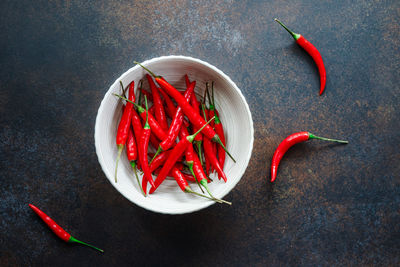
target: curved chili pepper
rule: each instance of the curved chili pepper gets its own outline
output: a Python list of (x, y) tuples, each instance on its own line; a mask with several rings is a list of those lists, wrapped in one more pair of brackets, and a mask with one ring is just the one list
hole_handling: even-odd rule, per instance
[[(215, 130), (216, 132), (220, 137), (223, 144), (226, 145), (226, 142), (224, 133), (223, 126), (218, 116), (218, 113), (216, 109), (215, 116)], [(225, 152), (220, 145), (217, 149), (218, 159), (220, 165), (222, 169), (224, 168), (225, 158)]]
[[(155, 106), (154, 105), (150, 107), (148, 111), (149, 111), (149, 112), (156, 120), (159, 124), (160, 124), (156, 117), (155, 116)], [(160, 126), (161, 128), (161, 125)]]
[[(142, 126), (141, 120), (135, 109), (133, 109), (131, 123), (133, 130), (134, 136), (134, 138), (135, 136), (137, 147), (140, 141), (140, 138), (142, 134), (143, 127)], [(137, 166), (135, 166), (139, 169), (141, 169), (141, 166), (140, 157), (139, 157), (137, 162)]]
[[(197, 135), (194, 141), (194, 143), (197, 148), (199, 157), (201, 158), (202, 150), (202, 146), (203, 134), (201, 133)], [(191, 105), (195, 111), (196, 112), (200, 114), (200, 103), (197, 98), (195, 93), (193, 93), (191, 98), (190, 101)], [(196, 132), (198, 129), (199, 128), (194, 126), (193, 128), (193, 132)], [(190, 82), (186, 74), (185, 77), (185, 81), (187, 77), (187, 82)], [(202, 163), (202, 159), (200, 158), (200, 159)]]
[(53, 220), (46, 214), (38, 208), (35, 206), (29, 203), (29, 207), (41, 218), (56, 235), (61, 239), (66, 242), (71, 243), (78, 243), (92, 248), (97, 250), (101, 252), (105, 252), (103, 250), (81, 241), (73, 237), (62, 228)]
[[(204, 153), (205, 169), (206, 174), (209, 175), (210, 173), (210, 160), (208, 158), (206, 153)], [(202, 105), (202, 111), (204, 119), (207, 120), (207, 108), (205, 102), (205, 98), (203, 99), (204, 103)], [(203, 140), (203, 147), (204, 145), (204, 139), (206, 138), (204, 135)]]
[[(174, 118), (175, 112), (176, 112), (176, 108), (169, 96), (160, 88), (158, 86), (157, 88), (162, 95), (166, 104), (166, 112), (167, 114), (171, 119)], [(185, 118), (183, 121), (183, 125), (186, 127), (189, 127), (189, 124)]]
[(165, 110), (167, 114), (170, 118), (173, 118), (175, 113), (176, 108), (169, 96), (160, 88), (158, 86), (157, 88), (159, 92), (163, 97), (164, 100), (166, 104), (166, 110)]
[(174, 147), (165, 163), (164, 164), (162, 169), (154, 182), (155, 184), (156, 185), (151, 188), (149, 193), (152, 194), (165, 179), (172, 168), (179, 158), (184, 152), (188, 146), (188, 145), (192, 143), (196, 135), (201, 131), (210, 123), (212, 119), (211, 119), (197, 132), (195, 134), (188, 136), (185, 138), (180, 140), (176, 146), (174, 146)]
[[(208, 87), (207, 85), (207, 90), (206, 90), (209, 101), (209, 106), (207, 110), (206, 108), (206, 112), (207, 118), (214, 117), (215, 113), (214, 96), (214, 82), (212, 82), (212, 88), (211, 90), (212, 94), (212, 98), (209, 93)], [(217, 148), (216, 143), (211, 143), (211, 147), (212, 149), (211, 153), (216, 156), (217, 156)], [(212, 126), (215, 131), (215, 119), (210, 125)], [(214, 172), (214, 169), (212, 163), (210, 172)], [(218, 176), (219, 180), (221, 176)], [(223, 143), (224, 145), (225, 147), (225, 143)], [(222, 140), (221, 141), (222, 143)]]
[(326, 72), (324, 64), (321, 56), (320, 53), (314, 45), (307, 40), (300, 34), (295, 33), (289, 29), (289, 28), (276, 18), (275, 19), (276, 23), (277, 22), (284, 28), (288, 31), (295, 40), (297, 44), (303, 48), (313, 59), (317, 66), (319, 71), (320, 81), (320, 94), (321, 96), (323, 92), (325, 87), (326, 81)]
[[(142, 188), (139, 178), (137, 174), (136, 167), (136, 162), (138, 155), (137, 145), (134, 137), (132, 128), (130, 126), (129, 134), (128, 132), (128, 137), (126, 145), (126, 149), (128, 161), (129, 161), (133, 170), (139, 186), (139, 188), (143, 189)], [(145, 195), (144, 191), (143, 194)]]
[[(216, 108), (215, 107), (215, 103), (213, 85), (212, 87), (212, 105), (214, 112), (215, 119), (214, 120), (214, 129), (216, 133), (220, 136), (222, 144), (223, 143), (225, 147), (226, 145), (226, 141), (224, 133), (223, 126), (219, 118), (219, 114)], [(218, 146), (217, 150), (218, 160), (222, 169), (224, 168), (225, 158), (225, 152), (221, 146)]]
[[(189, 144), (185, 152), (185, 157), (186, 163), (192, 175), (196, 178), (196, 175), (195, 174), (193, 170), (194, 158), (194, 152), (193, 145), (191, 144)], [(183, 139), (190, 135), (185, 127), (181, 127), (179, 134), (179, 139)], [(202, 189), (198, 180), (196, 179), (196, 181), (201, 191), (204, 193), (203, 189)]]
[(226, 183), (227, 179), (227, 178), (220, 165), (218, 160), (215, 155), (212, 148), (212, 144), (211, 140), (206, 137), (203, 139), (204, 151), (208, 158), (210, 162), (210, 163), (217, 172), (218, 173), (218, 177), (221, 177)]
[(161, 98), (159, 94), (159, 91), (156, 86), (152, 78), (149, 74), (146, 74), (146, 77), (149, 83), (150, 87), (153, 97), (153, 102), (155, 109), (155, 116), (161, 127), (164, 131), (168, 131), (168, 126), (165, 112)]
[[(159, 146), (155, 155), (156, 157), (161, 151), (165, 151), (167, 150), (174, 144), (182, 125), (184, 120), (184, 116), (182, 110), (182, 109), (179, 105), (175, 113), (174, 117), (172, 121), (165, 139), (161, 142)], [(193, 82), (187, 89), (184, 96), (187, 101), (187, 103), (190, 99), (193, 92), (195, 86), (195, 82)]]
[(183, 112), (188, 118), (191, 123), (197, 127), (201, 127), (205, 125), (207, 126), (204, 129), (203, 134), (212, 140), (212, 141), (217, 143), (224, 147), (225, 150), (234, 162), (236, 162), (232, 156), (222, 143), (219, 136), (214, 131), (211, 126), (207, 125), (204, 119), (199, 115), (201, 114), (196, 113), (192, 107), (185, 99), (179, 91), (161, 77), (156, 75), (140, 63), (135, 61), (135, 63), (139, 65), (151, 74), (156, 81), (166, 93), (170, 95), (177, 103), (181, 107)]
[[(171, 151), (166, 151), (161, 153), (151, 161), (150, 166), (150, 170), (152, 173), (167, 160)], [(154, 157), (153, 155), (152, 159)]]
[(272, 181), (273, 183), (276, 178), (278, 167), (281, 160), (283, 156), (289, 148), (298, 143), (303, 142), (310, 139), (316, 139), (335, 142), (346, 144), (349, 142), (347, 141), (339, 140), (322, 137), (316, 136), (308, 132), (299, 132), (290, 135), (283, 140), (279, 145), (275, 151), (272, 159), (271, 170), (271, 183)]
[(115, 182), (117, 182), (117, 173), (119, 160), (123, 149), (127, 140), (131, 122), (133, 106), (132, 102), (135, 102), (134, 85), (134, 81), (132, 81), (129, 86), (129, 101), (133, 101), (131, 102), (127, 102), (125, 107), (120, 121), (118, 126), (116, 138), (116, 142), (118, 149), (118, 153), (116, 162), (115, 173)]
[[(146, 119), (145, 124), (142, 131), (142, 134), (139, 145), (139, 156), (141, 160), (141, 166), (144, 173), (143, 179), (142, 182), (142, 188), (145, 195), (146, 195), (147, 186), (147, 182), (150, 182), (151, 185), (154, 186), (154, 182), (151, 176), (151, 174), (149, 166), (147, 157), (148, 151), (148, 147), (151, 131), (150, 126), (148, 122), (148, 118), (149, 116), (146, 116)], [(145, 99), (146, 109), (147, 111), (147, 98), (145, 95)], [(149, 112), (145, 112), (148, 114), (149, 115)]]

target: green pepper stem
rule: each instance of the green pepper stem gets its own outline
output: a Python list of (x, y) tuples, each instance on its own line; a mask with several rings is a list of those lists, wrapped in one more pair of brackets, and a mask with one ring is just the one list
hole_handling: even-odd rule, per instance
[(194, 175), (193, 167), (193, 163), (194, 165), (193, 161), (186, 161), (186, 165), (187, 165), (189, 169), (197, 184), (203, 194), (204, 194), (204, 192), (195, 174)]
[(208, 183), (206, 179), (204, 179), (200, 182), (206, 190), (210, 196), (211, 197), (214, 199), (221, 201), (223, 203), (230, 205), (232, 205), (232, 203), (221, 199), (219, 199), (213, 196), (210, 191), (208, 187)]
[(118, 149), (118, 153), (116, 162), (115, 173), (115, 181), (117, 184), (117, 175), (118, 165), (122, 151), (124, 147), (124, 145), (117, 145)]
[(202, 101), (202, 105), (206, 105), (206, 100), (208, 88), (208, 82), (206, 82), (206, 89), (205, 89)]
[[(209, 92), (208, 87), (207, 88), (206, 92), (208, 97), (209, 103), (209, 108), (210, 110), (214, 110), (214, 105)], [(213, 87), (213, 81), (212, 83), (212, 89)]]
[(144, 96), (145, 100), (146, 114), (146, 121), (144, 127), (144, 129), (149, 129), (150, 127), (148, 123), (148, 107), (147, 98), (145, 94)]
[(212, 142), (213, 141), (217, 143), (222, 146), (225, 151), (228, 155), (234, 162), (235, 164), (236, 162), (236, 161), (226, 148), (224, 144), (222, 142), (219, 136), (217, 134), (212, 138)]
[(128, 88), (129, 87), (124, 88), (122, 81), (120, 81), (120, 85), (122, 90), (122, 94), (125, 98), (126, 96), (126, 92)]
[(136, 61), (134, 61), (134, 63), (139, 65), (140, 66), (148, 72), (155, 78), (161, 78), (161, 76), (158, 76), (156, 75), (151, 71), (147, 68), (145, 67), (140, 63)]
[(140, 80), (140, 83), (138, 88), (139, 90), (138, 104), (141, 105), (142, 91), (142, 80)]
[(69, 240), (67, 241), (73, 243), (73, 242), (77, 243), (90, 247), (99, 251), (103, 253), (104, 253), (104, 250), (101, 249), (89, 244), (79, 240), (71, 236)]
[(199, 134), (212, 120), (216, 117), (213, 117), (204, 125), (194, 134), (190, 135), (186, 137), (189, 142), (192, 143), (197, 134)]
[(203, 165), (202, 152), (202, 147), (201, 149), (202, 145), (202, 141), (197, 141), (196, 143), (197, 145), (198, 155), (200, 162), (201, 165)]
[[(139, 105), (128, 99), (127, 98), (117, 94), (113, 93), (113, 95), (118, 97), (126, 101), (131, 103), (137, 108), (140, 113), (146, 112), (145, 111), (145, 109)], [(146, 99), (146, 96), (145, 97)]]
[(190, 186), (188, 186), (185, 188), (185, 192), (188, 193), (194, 194), (198, 196), (203, 197), (216, 202), (221, 203), (223, 202), (217, 199), (213, 198), (212, 198), (202, 194), (196, 192), (191, 189)]
[(301, 37), (301, 35), (297, 33), (295, 33), (291, 30), (284, 24), (279, 20), (276, 17), (274, 20), (279, 23), (282, 27), (288, 31), (296, 41)]
[(311, 133), (309, 133), (309, 139), (315, 139), (327, 141), (337, 142), (339, 143), (348, 144), (348, 141), (342, 140), (333, 139), (322, 137), (317, 136)]
[(139, 178), (137, 174), (136, 166), (136, 162), (135, 161), (131, 161), (130, 163), (131, 165), (137, 180), (139, 187), (141, 190), (141, 191), (146, 198), (146, 193), (144, 192), (140, 182)]
[(215, 109), (215, 105), (214, 92), (214, 81), (212, 81), (212, 89), (211, 89), (212, 103), (212, 104)]
[(155, 154), (149, 163), (149, 166), (151, 164), (156, 157), (156, 156), (160, 155), (158, 154), (160, 153), (164, 150), (160, 147), (162, 146), (159, 146)]

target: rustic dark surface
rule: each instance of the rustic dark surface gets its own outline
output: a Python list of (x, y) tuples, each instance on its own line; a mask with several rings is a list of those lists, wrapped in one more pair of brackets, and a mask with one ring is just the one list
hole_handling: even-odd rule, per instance
[[(171, 1), (161, 2), (139, 1), (25, 1), (0, 1), (0, 16), (0, 266), (81, 266), (186, 265), (190, 266), (371, 265), (392, 266), (400, 264), (400, 134), (400, 78), (400, 1), (267, 1)], [(192, 214), (169, 216), (149, 212), (131, 203), (116, 191), (103, 174), (95, 153), (93, 136), (96, 112), (107, 89), (134, 62), (171, 54), (187, 55), (202, 59), (221, 69), (235, 81), (248, 101), (254, 120), (255, 140), (252, 158), (244, 177), (226, 198), (234, 203), (232, 207), (216, 205)], [(347, 146), (314, 141), (294, 146), (283, 159), (276, 183), (271, 185), (266, 179), (274, 149), (287, 134), (305, 129), (319, 135), (350, 140)], [(274, 20), (276, 16), (311, 41), (322, 53), (327, 69), (326, 93), (319, 97), (319, 78), (314, 62)], [(85, 247), (69, 245), (57, 239), (28, 207), (26, 203), (34, 203), (52, 216), (75, 236), (105, 249), (104, 255)]]

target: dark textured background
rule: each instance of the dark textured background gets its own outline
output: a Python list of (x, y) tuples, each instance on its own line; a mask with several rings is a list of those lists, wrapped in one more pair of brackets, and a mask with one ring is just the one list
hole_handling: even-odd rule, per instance
[[(82, 266), (183, 265), (202, 266), (221, 265), (400, 265), (400, 134), (400, 78), (400, 1), (255, 1), (170, 1), (166, 2), (132, 1), (3, 1), (0, 7), (0, 266), (70, 266), (78, 263)], [(255, 139), (253, 155), (244, 177), (226, 198), (234, 203), (232, 207), (216, 205), (192, 214), (173, 216), (156, 214), (133, 205), (116, 191), (104, 176), (96, 157), (93, 138), (96, 113), (104, 94), (117, 77), (139, 61), (170, 54), (182, 54), (202, 59), (218, 67), (235, 81), (248, 101), (254, 119)], [(315, 141), (297, 145), (289, 151), (282, 162), (276, 184), (266, 181), (274, 148), (288, 135), (302, 129), (324, 136), (348, 139), (350, 143), (345, 146)], [(327, 70), (326, 92), (319, 97), (319, 77), (313, 61), (272, 18), (278, 17), (307, 38), (322, 52)], [(104, 255), (88, 248), (66, 244), (55, 237), (26, 205), (31, 202), (39, 206), (75, 236), (105, 249)]]

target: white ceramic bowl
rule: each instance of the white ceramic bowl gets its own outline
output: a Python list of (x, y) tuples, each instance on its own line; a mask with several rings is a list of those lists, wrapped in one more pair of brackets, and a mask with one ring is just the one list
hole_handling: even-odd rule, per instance
[[(203, 95), (206, 81), (214, 81), (214, 91), (216, 107), (220, 114), (220, 119), (223, 124), (226, 137), (226, 146), (235, 159), (235, 164), (227, 155), (224, 170), (228, 178), (227, 184), (215, 176), (210, 177), (214, 180), (209, 185), (210, 191), (218, 198), (224, 198), (234, 187), (239, 181), (244, 173), (250, 159), (253, 145), (253, 123), (250, 111), (245, 99), (241, 92), (232, 80), (217, 68), (203, 61), (189, 57), (181, 56), (165, 56), (143, 62), (143, 64), (155, 73), (162, 76), (179, 90), (185, 89), (184, 74), (188, 74), (191, 81), (196, 80), (195, 92), (199, 95)], [(125, 154), (125, 150), (122, 155), (118, 170), (118, 183), (114, 181), (115, 162), (117, 157), (117, 147), (115, 142), (117, 125), (121, 116), (122, 102), (112, 93), (120, 93), (120, 81), (127, 86), (133, 79), (136, 86), (147, 72), (137, 65), (127, 71), (112, 84), (102, 101), (97, 115), (95, 129), (95, 143), (97, 156), (104, 173), (111, 183), (121, 194), (134, 203), (146, 209), (156, 212), (168, 214), (181, 214), (196, 211), (214, 204), (215, 202), (191, 194), (183, 193), (173, 179), (166, 180), (153, 194), (144, 197), (141, 192)], [(194, 191), (199, 191), (197, 184), (190, 185)], [(143, 84), (147, 85), (147, 81)]]

